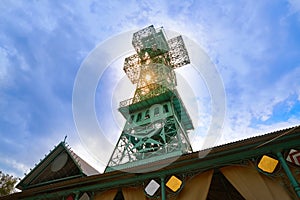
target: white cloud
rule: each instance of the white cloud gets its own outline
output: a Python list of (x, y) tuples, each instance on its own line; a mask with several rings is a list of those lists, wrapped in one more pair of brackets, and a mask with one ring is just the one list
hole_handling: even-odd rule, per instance
[[(262, 124), (267, 121), (272, 119), (274, 106), (284, 101), (293, 93), (300, 91), (296, 81), (291, 81), (297, 79), (298, 70), (292, 71), (288, 75), (276, 74), (276, 68), (270, 72), (270, 68), (273, 68), (269, 61), (280, 54), (280, 49), (274, 47), (274, 40), (283, 42), (284, 38), (276, 37), (281, 35), (274, 37), (274, 33), (279, 27), (265, 15), (264, 8), (268, 6), (266, 3), (249, 2), (243, 5), (235, 4), (235, 3), (224, 6), (218, 4), (205, 6), (204, 12), (193, 13), (195, 18), (202, 23), (197, 39), (204, 43), (204, 47), (211, 56), (218, 66), (225, 84), (227, 95), (228, 106), (227, 111), (227, 118), (224, 130), (225, 137), (228, 141), (246, 137), (250, 135), (256, 134), (262, 130), (268, 130), (268, 128), (251, 128), (253, 120), (260, 120)], [(198, 23), (190, 23), (196, 30)], [(271, 77), (277, 81), (274, 83), (268, 80)], [(276, 125), (273, 124), (265, 127), (271, 127)], [(198, 39), (204, 35), (205, 39)], [(293, 119), (290, 123), (294, 125)]]
[(9, 71), (11, 66), (10, 61), (8, 57), (8, 54), (7, 50), (1, 47), (0, 48), (0, 88), (2, 88), (6, 86), (10, 83), (11, 79), (10, 81)]
[(297, 126), (300, 124), (300, 119), (298, 118), (291, 117), (291, 118), (285, 121), (270, 123), (272, 124), (261, 124), (255, 127), (245, 126), (241, 125), (240, 127), (236, 127), (232, 128), (231, 126), (226, 123), (225, 122), (224, 133), (222, 138), (218, 143), (219, 145), (222, 144), (230, 143), (231, 142), (249, 138), (256, 136), (262, 135), (276, 131), (277, 131), (292, 127)]
[(299, 13), (300, 11), (300, 1), (298, 0), (288, 0), (288, 1), (290, 5), (290, 9), (292, 13)]
[[(284, 80), (286, 78), (279, 76), (275, 78), (280, 81), (274, 84), (264, 80), (264, 75), (268, 75), (271, 66), (266, 62), (279, 53), (273, 50), (274, 41), (272, 36), (277, 27), (272, 27), (270, 19), (265, 16), (264, 8), (268, 7), (268, 3), (249, 2), (243, 5), (233, 2), (227, 5), (220, 3), (208, 3), (201, 7), (197, 7), (198, 12), (192, 12), (190, 6), (196, 6), (189, 3), (179, 2), (177, 6), (181, 8), (177, 13), (171, 16), (167, 11), (173, 6), (163, 3), (158, 5), (154, 3), (151, 6), (145, 3), (139, 5), (140, 8), (144, 6), (150, 8), (136, 16), (134, 11), (131, 15), (135, 18), (130, 18), (130, 14), (125, 15), (123, 22), (120, 27), (137, 27), (152, 24), (157, 26), (162, 25), (167, 29), (175, 30), (195, 40), (200, 43), (217, 64), (225, 82), (225, 86), (228, 92), (228, 101), (227, 118), (224, 130), (224, 137), (226, 141), (230, 141), (258, 134), (261, 134), (273, 127), (280, 127), (279, 125), (294, 125), (298, 120), (291, 119), (284, 123), (277, 123), (269, 125), (263, 125), (263, 123), (271, 119), (274, 106), (288, 98), (290, 94), (286, 89), (290, 84)], [(253, 119), (261, 121), (262, 125), (259, 125), (255, 128), (251, 128)], [(294, 86), (290, 91), (294, 91), (298, 88)], [(275, 38), (280, 42), (283, 38)]]
[[(272, 123), (268, 125), (263, 123), (272, 119), (274, 106), (284, 101), (293, 93), (297, 94), (300, 102), (300, 90), (297, 82), (299, 75), (299, 68), (288, 73), (274, 74), (275, 70), (269, 61), (280, 55), (280, 51), (273, 43), (283, 43), (284, 39), (275, 33), (288, 31), (279, 26), (273, 26), (276, 19), (266, 17), (266, 8), (273, 2), (248, 2), (238, 3), (234, 1), (225, 4), (221, 1), (183, 1), (171, 2), (167, 1), (153, 2), (147, 1), (143, 2), (127, 1), (125, 10), (122, 2), (80, 2), (76, 4), (56, 3), (50, 2), (36, 2), (32, 4), (15, 2), (0, 5), (1, 15), (6, 21), (6, 26), (2, 28), (7, 37), (0, 36), (6, 46), (0, 49), (0, 88), (16, 77), (23, 77), (23, 82), (18, 79), (17, 85), (20, 90), (28, 89), (22, 99), (16, 100), (7, 98), (0, 100), (0, 105), (9, 101), (7, 109), (0, 111), (10, 113), (0, 119), (11, 121), (15, 118), (19, 128), (11, 132), (30, 133), (45, 140), (43, 144), (52, 146), (62, 133), (61, 139), (71, 128), (71, 137), (77, 137), (74, 130), (70, 108), (70, 96), (61, 95), (72, 90), (71, 85), (81, 60), (95, 44), (123, 31), (142, 28), (151, 24), (173, 30), (185, 35), (199, 43), (217, 65), (225, 84), (228, 106), (223, 141), (230, 141), (281, 128), (299, 123), (297, 117), (291, 117), (285, 122)], [(198, 124), (204, 132), (210, 121), (209, 114), (210, 109), (207, 105), (208, 99), (198, 99), (199, 109), (204, 112), (199, 114), (200, 121)], [(45, 116), (43, 123), (39, 125), (43, 133), (28, 130), (28, 122), (32, 125), (38, 123), (41, 116)], [(84, 158), (90, 159), (82, 146), (75, 142), (71, 146)], [(290, 0), (291, 10), (298, 13), (300, 9), (299, 0)], [(14, 55), (20, 66), (14, 63), (14, 67), (10, 67), (13, 60), (8, 59), (9, 54)], [(253, 119), (259, 121), (256, 127), (251, 127)], [(39, 110), (43, 111), (43, 115), (31, 116)], [(192, 102), (192, 98), (186, 98), (183, 102)], [(192, 137), (201, 139), (202, 135), (193, 135)], [(274, 81), (267, 78), (274, 77)], [(121, 94), (115, 96), (120, 99)], [(116, 131), (115, 136), (121, 134)], [(295, 102), (290, 102), (290, 107)], [(39, 151), (35, 149), (30, 151)]]
[[(295, 68), (295, 69), (286, 74), (281, 77), (280, 76), (276, 82), (271, 85), (269, 85), (262, 90), (258, 91), (254, 91), (248, 94), (254, 96), (256, 101), (254, 101), (250, 104), (252, 110), (256, 115), (260, 116), (259, 112), (260, 113), (272, 114), (273, 107), (277, 104), (281, 102), (286, 101), (290, 95), (297, 95), (297, 91), (299, 91), (300, 86), (297, 81), (292, 81), (298, 79), (296, 78), (300, 76), (300, 68)], [(248, 96), (249, 100), (252, 99), (250, 98), (252, 97)], [(255, 109), (257, 109), (257, 112), (255, 112)]]
[(4, 172), (14, 176), (15, 177), (20, 177), (20, 173), (21, 174), (25, 172), (28, 172), (29, 168), (28, 166), (14, 159), (10, 158), (0, 157), (0, 163), (1, 163), (7, 166), (9, 166), (12, 168), (8, 171), (6, 171)]
[[(233, 102), (231, 106), (227, 110), (227, 119), (225, 124), (224, 133), (225, 141), (236, 140), (240, 138), (246, 138), (254, 135), (261, 134), (278, 129), (280, 129), (299, 124), (300, 118), (295, 118), (295, 116), (290, 116), (290, 118), (286, 121), (273, 122), (265, 124), (264, 122), (272, 118), (274, 107), (279, 103), (283, 102), (288, 101), (289, 106), (293, 106), (295, 102), (288, 100), (291, 95), (295, 95), (299, 89), (300, 85), (295, 81), (290, 80), (296, 80), (300, 75), (300, 68), (297, 68), (282, 77), (273, 84), (265, 88), (259, 88), (256, 90), (254, 90), (247, 88), (242, 92), (239, 92), (240, 100)], [(252, 120), (258, 120), (257, 124), (253, 127)], [(290, 107), (286, 109), (291, 109)]]

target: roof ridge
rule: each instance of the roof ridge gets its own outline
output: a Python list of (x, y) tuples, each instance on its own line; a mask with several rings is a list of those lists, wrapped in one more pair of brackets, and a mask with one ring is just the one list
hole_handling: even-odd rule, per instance
[[(68, 144), (66, 145), (64, 145), (66, 149), (69, 153), (74, 161), (81, 170), (84, 173), (89, 176), (90, 175), (99, 174), (99, 171), (97, 170), (93, 167), (86, 161), (83, 159), (77, 154), (75, 152)], [(67, 143), (65, 142), (64, 142), (65, 144)]]

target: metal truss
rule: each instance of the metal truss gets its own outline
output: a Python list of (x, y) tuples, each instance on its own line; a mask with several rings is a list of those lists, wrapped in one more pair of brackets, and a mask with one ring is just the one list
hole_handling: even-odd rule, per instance
[[(176, 91), (177, 84), (174, 69), (190, 63), (189, 57), (183, 41), (182, 37), (180, 36), (167, 40), (162, 28), (156, 30), (153, 25), (140, 30), (133, 34), (132, 44), (137, 53), (126, 58), (123, 69), (132, 83), (137, 85), (133, 98), (120, 102), (120, 111), (127, 120), (127, 121), (109, 162), (108, 167), (116, 166), (137, 161), (154, 160), (160, 158), (166, 158), (171, 155), (179, 155), (193, 151), (192, 150), (186, 131), (193, 129), (192, 123), (186, 111), (184, 111), (185, 115), (178, 113), (178, 106), (184, 108), (181, 102), (174, 103), (172, 99)], [(150, 110), (153, 105), (162, 100), (160, 99), (164, 99), (164, 103), (170, 105), (170, 110), (168, 115), (146, 117), (146, 112)], [(140, 119), (136, 120), (137, 124), (131, 125), (132, 116)], [(177, 117), (181, 117), (181, 115), (185, 117), (183, 121), (178, 121)], [(191, 126), (185, 127), (181, 122), (185, 122)], [(141, 117), (141, 112), (143, 112), (144, 121), (140, 121)], [(133, 111), (132, 107), (138, 107), (139, 111)]]
[(159, 120), (152, 123), (144, 127), (139, 127), (139, 129), (134, 129), (124, 130), (120, 138), (109, 163), (108, 166), (111, 167), (127, 163), (133, 162), (138, 160), (152, 158), (158, 155), (166, 155), (175, 151), (181, 151), (182, 153), (187, 152), (192, 150), (186, 138), (185, 132), (180, 128), (176, 121), (174, 117), (169, 117), (164, 120)]
[[(171, 70), (190, 63), (188, 53), (183, 40), (181, 36), (175, 37), (167, 41), (162, 28), (156, 31), (153, 26), (149, 26), (133, 34), (132, 43), (137, 53), (126, 58), (125, 57), (124, 67), (123, 69), (133, 84), (137, 84), (137, 88), (134, 99), (131, 103), (137, 103), (137, 102), (153, 96), (151, 92), (149, 94), (149, 89), (153, 88), (155, 90), (158, 88), (153, 87), (153, 83), (161, 81), (162, 79), (166, 79), (168, 83), (173, 83), (176, 87), (176, 78), (174, 72)], [(147, 80), (147, 77), (150, 77), (150, 73), (151, 75), (152, 81)], [(149, 87), (147, 88), (147, 84)], [(157, 91), (153, 92), (156, 93)], [(165, 91), (161, 90), (163, 92)]]

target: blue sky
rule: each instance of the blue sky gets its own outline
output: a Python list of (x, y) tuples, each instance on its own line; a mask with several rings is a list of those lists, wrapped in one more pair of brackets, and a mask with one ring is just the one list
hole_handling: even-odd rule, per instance
[[(226, 97), (226, 115), (221, 139), (217, 143), (221, 144), (300, 124), (300, 0), (229, 1), (125, 1), (102, 1), (10, 1), (2, 0), (0, 4), (0, 153), (0, 170), (21, 177), (51, 149), (68, 135), (68, 142), (74, 151), (101, 169), (99, 161), (93, 161), (86, 150), (81, 144), (73, 118), (72, 107), (72, 93), (76, 75), (83, 61), (95, 47), (111, 37), (132, 30), (152, 25), (176, 31), (198, 43), (214, 63), (223, 81)], [(198, 126), (207, 126), (207, 119), (209, 105), (201, 101), (199, 108), (203, 113), (203, 124)], [(106, 112), (101, 107), (101, 94), (97, 94), (95, 99), (98, 112)], [(123, 60), (114, 64), (122, 69)], [(110, 91), (114, 89), (108, 84), (104, 86)], [(197, 90), (198, 86), (192, 84), (192, 89)], [(119, 132), (113, 134), (116, 141)]]

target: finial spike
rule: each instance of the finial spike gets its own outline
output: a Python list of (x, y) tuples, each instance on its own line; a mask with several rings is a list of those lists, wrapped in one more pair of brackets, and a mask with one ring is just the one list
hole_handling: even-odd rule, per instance
[(66, 135), (63, 142), (65, 143), (67, 138), (67, 135)]

